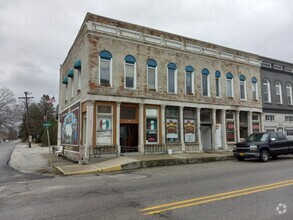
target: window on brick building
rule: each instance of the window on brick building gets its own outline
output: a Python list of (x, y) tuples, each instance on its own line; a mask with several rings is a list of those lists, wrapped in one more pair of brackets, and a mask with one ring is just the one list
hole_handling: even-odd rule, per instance
[(148, 85), (148, 89), (151, 90), (155, 90), (153, 91), (157, 90), (157, 64), (155, 60), (151, 59), (149, 59), (147, 63), (147, 69)]
[(202, 96), (210, 96), (210, 91), (209, 76), (209, 70), (205, 68), (202, 71)]
[(188, 95), (190, 95), (194, 93), (194, 68), (191, 66), (186, 66), (185, 71), (186, 71), (185, 80), (185, 93)]
[(216, 71), (215, 74), (215, 83), (216, 97), (220, 97), (221, 95), (221, 79), (220, 81), (221, 77), (221, 73), (220, 71)]
[(266, 102), (270, 103), (271, 101), (270, 85), (270, 82), (269, 81), (265, 79), (263, 82), (263, 92), (264, 102)]
[(111, 53), (105, 50), (104, 50), (100, 52), (99, 57), (100, 64), (99, 73), (99, 84), (105, 86), (111, 86), (112, 84), (112, 57)]
[(254, 101), (258, 100), (258, 93), (257, 84), (257, 80), (254, 76), (251, 80), (252, 84), (252, 97)]
[(172, 63), (169, 63), (167, 67), (168, 70), (167, 75), (167, 81), (168, 93), (177, 93), (177, 69), (176, 64)]
[(242, 100), (246, 100), (246, 78), (245, 76), (241, 74), (239, 77), (240, 83), (240, 99)]
[(286, 87), (287, 95), (287, 101), (288, 105), (292, 105), (293, 104), (292, 101), (292, 87), (290, 83), (287, 83)]
[(125, 58), (125, 76), (124, 80), (125, 84), (125, 88), (135, 89), (136, 87), (136, 59), (131, 55), (127, 55)]
[(275, 84), (276, 97), (276, 101), (278, 104), (282, 104), (283, 103), (282, 98), (282, 92), (281, 83), (277, 81)]
[(226, 93), (227, 91), (226, 96), (229, 98), (233, 98), (234, 94), (233, 93), (233, 77), (232, 72), (231, 74), (230, 72), (226, 74), (226, 79), (227, 77), (226, 82)]

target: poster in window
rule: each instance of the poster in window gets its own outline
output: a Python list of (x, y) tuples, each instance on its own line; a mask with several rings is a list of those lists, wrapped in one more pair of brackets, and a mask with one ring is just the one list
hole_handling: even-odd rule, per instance
[(260, 127), (259, 124), (260, 123), (252, 123), (252, 128), (253, 132), (259, 132), (260, 129), (258, 128)]
[(79, 108), (77, 108), (72, 111), (62, 116), (61, 121), (62, 119), (61, 136), (61, 143), (63, 144), (74, 145), (78, 145), (78, 131), (79, 127), (78, 120), (79, 112)]
[(184, 120), (184, 130), (185, 138), (185, 142), (195, 142), (195, 120), (187, 119), (188, 120)]
[(167, 137), (168, 142), (173, 142), (178, 141), (178, 120), (176, 119), (166, 119), (166, 123)]
[(111, 117), (99, 117), (97, 121), (97, 129), (96, 144), (99, 145), (111, 145), (112, 143), (112, 121)]
[(146, 123), (147, 128), (146, 131), (146, 142), (149, 143), (153, 143), (157, 142), (157, 118), (147, 118)]

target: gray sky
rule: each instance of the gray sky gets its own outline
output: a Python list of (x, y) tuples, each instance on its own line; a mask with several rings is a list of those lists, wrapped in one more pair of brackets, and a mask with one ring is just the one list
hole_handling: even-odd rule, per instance
[(23, 96), (25, 91), (31, 92), (37, 103), (43, 94), (54, 96), (58, 100), (59, 67), (63, 62), (77, 34), (85, 16), (88, 12), (173, 33), (200, 40), (205, 41), (240, 50), (293, 63), (293, 0), (186, 0), (182, 1), (168, 0), (0, 0), (0, 65), (0, 87), (6, 87), (12, 90), (16, 97)]

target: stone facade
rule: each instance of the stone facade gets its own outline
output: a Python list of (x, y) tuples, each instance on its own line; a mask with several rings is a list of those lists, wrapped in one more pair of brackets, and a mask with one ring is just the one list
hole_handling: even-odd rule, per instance
[(61, 114), (59, 142), (69, 151), (79, 152), (81, 162), (87, 162), (91, 156), (154, 153), (166, 153), (169, 148), (174, 152), (193, 152), (205, 150), (229, 149), (237, 142), (253, 131), (261, 131), (263, 126), (260, 69), (260, 60), (257, 55), (220, 46), (136, 25), (99, 16), (88, 13), (74, 42), (60, 70), (60, 97), (59, 110)]

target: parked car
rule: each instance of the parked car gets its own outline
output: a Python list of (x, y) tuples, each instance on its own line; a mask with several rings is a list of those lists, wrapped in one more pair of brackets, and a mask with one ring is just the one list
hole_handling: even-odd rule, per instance
[(282, 155), (293, 154), (293, 140), (287, 140), (286, 136), (282, 133), (278, 132), (263, 132), (259, 133), (254, 133), (249, 136), (245, 141), (237, 143), (233, 150), (234, 155), (239, 161), (243, 161), (246, 158), (259, 158), (259, 160), (264, 162), (269, 161), (270, 157), (276, 158), (278, 155)]

